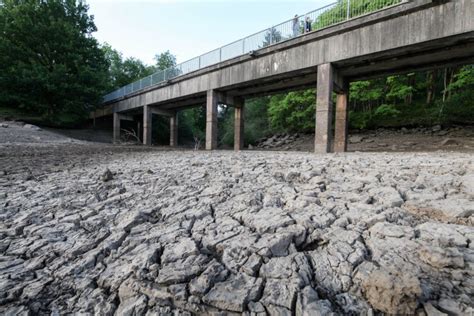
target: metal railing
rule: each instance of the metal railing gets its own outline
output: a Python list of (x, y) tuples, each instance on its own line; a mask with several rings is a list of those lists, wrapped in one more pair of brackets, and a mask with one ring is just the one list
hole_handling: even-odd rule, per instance
[(104, 98), (103, 102), (109, 102), (146, 88), (215, 64), (230, 59), (247, 54), (253, 51), (300, 36), (306, 33), (322, 29), (335, 24), (403, 2), (408, 0), (341, 0), (310, 12), (304, 15), (296, 16), (292, 19), (219, 48), (165, 70), (161, 70), (149, 76), (132, 83), (108, 94)]

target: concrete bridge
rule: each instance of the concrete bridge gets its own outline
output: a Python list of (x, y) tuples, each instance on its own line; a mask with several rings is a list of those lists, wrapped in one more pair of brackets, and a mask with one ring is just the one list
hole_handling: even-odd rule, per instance
[[(212, 150), (217, 148), (217, 113), (219, 103), (235, 107), (235, 150), (242, 150), (243, 144), (245, 98), (313, 87), (317, 87), (317, 98), (315, 144), (315, 153), (345, 152), (347, 144), (348, 108), (348, 86), (351, 81), (391, 74), (398, 74), (470, 63), (474, 63), (474, 0), (411, 0), (399, 4), (278, 43), (260, 49), (180, 76), (115, 99), (107, 103), (104, 108), (93, 113), (93, 118), (110, 115), (114, 117), (114, 141), (119, 137), (121, 119), (134, 120), (142, 117), (143, 143), (150, 146), (152, 139), (152, 114), (170, 116), (170, 146), (177, 146), (177, 112), (183, 109), (206, 104), (206, 150)], [(335, 107), (332, 96), (334, 91), (337, 95)]]

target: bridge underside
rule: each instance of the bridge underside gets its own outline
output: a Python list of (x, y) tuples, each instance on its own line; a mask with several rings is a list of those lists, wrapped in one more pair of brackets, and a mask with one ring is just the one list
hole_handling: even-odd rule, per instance
[[(466, 16), (474, 19), (474, 5), (468, 0), (456, 0), (441, 4), (434, 0), (416, 0), (411, 3), (387, 10), (382, 16), (368, 16), (359, 21), (359, 29), (355, 24), (349, 32), (361, 32), (360, 39), (356, 47), (341, 46), (334, 49), (328, 47), (331, 34), (336, 42), (339, 37), (347, 37), (341, 24), (332, 31), (322, 31), (318, 34), (309, 35), (308, 44), (301, 44), (304, 38), (275, 47), (273, 52), (268, 48), (255, 58), (245, 56), (236, 61), (237, 66), (228, 61), (219, 68), (177, 80), (154, 91), (147, 91), (111, 105), (96, 116), (114, 114), (114, 137), (118, 139), (120, 131), (120, 120), (143, 115), (143, 144), (151, 145), (151, 117), (153, 113), (170, 117), (171, 145), (177, 145), (177, 112), (187, 108), (206, 105), (206, 149), (211, 150), (217, 148), (217, 104), (224, 104), (235, 107), (235, 150), (243, 149), (244, 107), (245, 99), (273, 94), (316, 87), (317, 95), (316, 128), (315, 151), (321, 153), (333, 151), (345, 151), (347, 146), (348, 88), (351, 81), (439, 68), (465, 64), (474, 63), (474, 23), (470, 21), (456, 21), (461, 18), (451, 11), (458, 10)], [(387, 44), (380, 35), (378, 44), (370, 35), (375, 30), (384, 33), (384, 23), (397, 23), (389, 19), (400, 20), (406, 19), (413, 24), (422, 18), (426, 19), (418, 23), (434, 23), (427, 29), (434, 34), (431, 40), (422, 40), (409, 45)], [(440, 36), (449, 23), (461, 23), (469, 31), (454, 33), (447, 36)], [(348, 58), (326, 58), (328, 62), (318, 62), (322, 54), (337, 55), (347, 55), (346, 50), (374, 52), (355, 54)], [(275, 71), (282, 59), (295, 68), (285, 71)], [(300, 57), (303, 61), (290, 59), (291, 51), (298, 50), (307, 54)], [(211, 88), (209, 81), (213, 78), (222, 84), (217, 88)], [(311, 46), (319, 51), (305, 49), (301, 50), (300, 44)], [(336, 106), (333, 105), (332, 93), (337, 92)], [(437, 25), (439, 18), (446, 19), (444, 25)], [(230, 71), (240, 64), (242, 69), (236, 72)], [(309, 60), (306, 67), (296, 65)], [(246, 76), (251, 77), (247, 80), (233, 80)], [(260, 64), (255, 64), (260, 58), (262, 67), (256, 69)], [(331, 127), (335, 115), (335, 128)], [(391, 49), (379, 49), (385, 45)], [(448, 21), (451, 15), (454, 21)], [(404, 35), (391, 34), (395, 37)], [(402, 38), (400, 42), (409, 41)], [(375, 47), (358, 47), (367, 45)]]

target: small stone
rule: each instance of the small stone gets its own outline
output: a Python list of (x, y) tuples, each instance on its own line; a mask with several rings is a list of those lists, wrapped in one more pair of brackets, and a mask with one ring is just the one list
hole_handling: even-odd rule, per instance
[(236, 312), (243, 312), (249, 302), (257, 299), (262, 287), (262, 280), (258, 278), (253, 278), (241, 273), (232, 276), (224, 282), (218, 283), (210, 290), (210, 292), (203, 297), (203, 301), (208, 304), (224, 310)]
[(432, 130), (433, 132), (437, 132), (441, 130), (442, 129), (441, 125), (437, 125), (433, 126)]
[(229, 271), (225, 269), (226, 268), (216, 261), (213, 261), (205, 271), (197, 278), (191, 281), (189, 285), (189, 290), (192, 295), (199, 295), (201, 296), (207, 293), (210, 289), (215, 283), (224, 281), (228, 277)]
[(107, 168), (103, 174), (101, 175), (101, 179), (103, 182), (107, 182), (113, 180), (113, 173)]
[(256, 276), (256, 275), (260, 268), (262, 264), (262, 260), (260, 256), (256, 254), (252, 254), (241, 268), (243, 272), (250, 276)]
[(266, 314), (265, 309), (265, 307), (261, 304), (263, 303), (257, 302), (251, 302), (248, 304), (248, 308), (251, 313), (255, 313), (257, 314), (259, 313)]
[(455, 300), (448, 298), (443, 298), (438, 301), (438, 307), (443, 310), (453, 315), (463, 315), (463, 312), (461, 308), (459, 303)]
[(470, 173), (472, 174), (467, 174), (462, 177), (461, 180), (461, 188), (463, 192), (471, 196), (474, 196), (474, 173)]
[(424, 303), (423, 306), (427, 316), (447, 316), (449, 315), (442, 312), (441, 312), (437, 309), (430, 303)]
[(446, 139), (441, 142), (442, 147), (443, 146), (452, 146), (459, 145), (459, 142), (457, 140), (449, 138)]
[(331, 303), (327, 300), (320, 300), (315, 290), (309, 286), (307, 286), (299, 293), (297, 298), (295, 315), (298, 316), (324, 315), (332, 315), (332, 307)]
[(120, 304), (116, 312), (117, 315), (139, 315), (144, 314), (147, 308), (147, 300), (146, 296), (143, 295), (139, 297), (132, 297), (120, 303)]
[(354, 144), (361, 143), (363, 140), (364, 142), (365, 137), (356, 135), (349, 137), (349, 142)]
[(464, 258), (462, 253), (456, 248), (429, 247), (424, 249), (420, 250), (420, 259), (424, 262), (434, 267), (439, 269), (448, 267), (455, 268), (464, 268)]
[(362, 284), (363, 290), (368, 301), (373, 307), (385, 313), (394, 314), (413, 314), (418, 304), (418, 299), (422, 293), (420, 282), (416, 277), (411, 275), (405, 271), (402, 272), (391, 269), (381, 268), (370, 273), (368, 277), (364, 278)]
[(29, 124), (25, 124), (23, 127), (23, 128), (28, 129), (30, 129), (35, 131), (39, 131), (42, 129), (37, 126)]

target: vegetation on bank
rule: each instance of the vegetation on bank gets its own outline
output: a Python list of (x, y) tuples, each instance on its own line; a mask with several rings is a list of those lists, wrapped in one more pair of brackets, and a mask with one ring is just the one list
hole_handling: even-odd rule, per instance
[[(86, 119), (90, 111), (100, 106), (103, 95), (153, 73), (176, 65), (176, 57), (168, 51), (155, 56), (155, 65), (148, 65), (135, 58), (124, 58), (122, 54), (107, 44), (100, 45), (93, 35), (96, 30), (93, 17), (88, 14), (88, 6), (73, 0), (5, 0), (0, 9), (0, 116), (21, 118), (33, 123), (57, 126), (76, 126)], [(350, 83), (350, 126), (357, 129), (444, 124), (474, 124), (474, 65), (393, 76)], [(315, 91), (311, 89), (247, 100), (245, 111), (245, 142), (249, 144), (272, 133), (287, 132), (313, 133), (315, 126)], [(205, 137), (205, 105), (180, 112), (179, 117), (179, 133), (181, 142), (193, 142), (197, 139), (203, 141)], [(233, 145), (233, 108), (222, 106), (219, 110), (219, 140), (222, 145)], [(166, 118), (154, 118), (154, 127), (159, 143), (167, 143), (169, 139), (168, 122)], [(317, 27), (336, 12), (344, 11), (345, 0), (332, 10), (322, 15), (313, 24)], [(352, 1), (352, 11), (361, 12), (374, 9), (369, 7), (370, 1)]]

